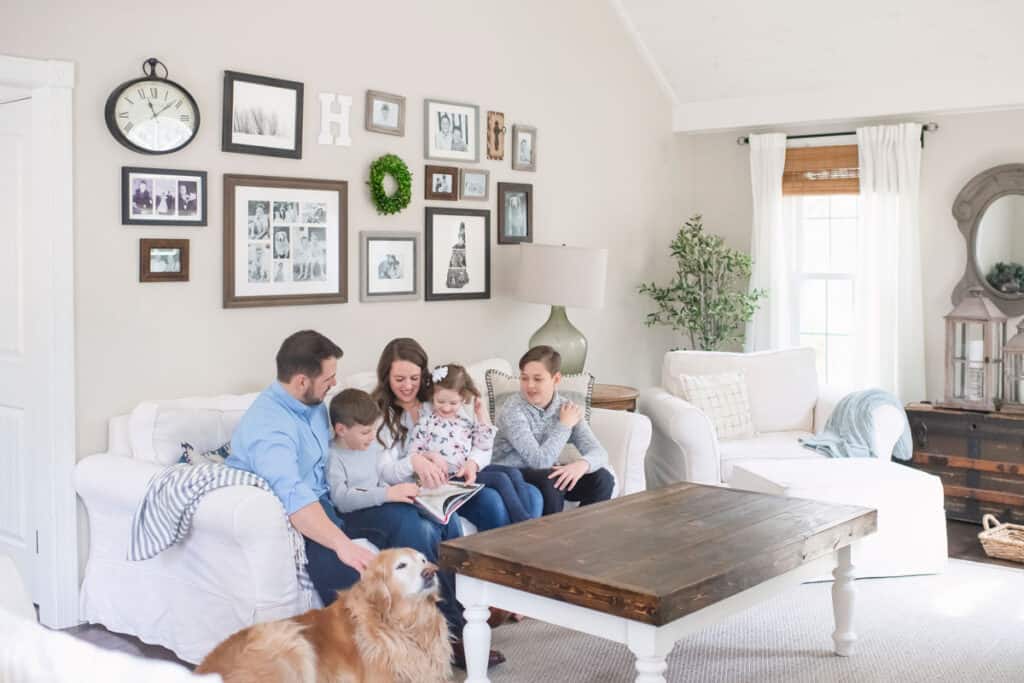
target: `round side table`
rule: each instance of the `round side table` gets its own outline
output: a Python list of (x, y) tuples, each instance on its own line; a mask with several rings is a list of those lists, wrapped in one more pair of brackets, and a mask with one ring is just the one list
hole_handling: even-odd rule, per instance
[(591, 406), (599, 408), (635, 412), (638, 393), (638, 389), (622, 385), (603, 384), (595, 383), (593, 387)]

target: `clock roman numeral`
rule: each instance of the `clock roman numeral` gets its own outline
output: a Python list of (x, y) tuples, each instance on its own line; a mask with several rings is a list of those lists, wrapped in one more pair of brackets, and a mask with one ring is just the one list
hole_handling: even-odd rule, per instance
[(125, 99), (129, 104), (130, 105), (134, 105), (134, 103), (131, 99), (126, 96), (124, 96), (123, 99)]
[(151, 94), (151, 98), (156, 99), (158, 96), (158, 92), (157, 88), (151, 86), (150, 90)]
[(175, 110), (179, 109), (182, 105), (183, 101), (179, 99), (179, 101), (178, 99), (174, 105)]
[(169, 90), (165, 90), (165, 95), (164, 99), (165, 101), (168, 99), (169, 95)]
[(118, 118), (128, 118), (129, 114), (128, 112), (119, 112), (118, 116), (120, 117)]
[(183, 122), (187, 122), (190, 121), (190, 115), (188, 114), (181, 114), (179, 119)]
[(137, 90), (139, 98), (142, 99), (146, 99), (146, 95), (144, 89), (140, 88)]
[(125, 125), (124, 129), (126, 133), (130, 132), (134, 126), (133, 122), (129, 122)]

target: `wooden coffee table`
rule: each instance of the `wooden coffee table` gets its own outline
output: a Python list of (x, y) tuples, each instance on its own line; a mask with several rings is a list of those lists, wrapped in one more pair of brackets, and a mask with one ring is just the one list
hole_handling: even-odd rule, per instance
[(637, 682), (663, 682), (667, 655), (680, 638), (771, 597), (821, 571), (823, 562), (835, 563), (832, 597), (836, 627), (833, 636), (836, 654), (849, 656), (856, 638), (852, 629), (854, 587), (849, 545), (876, 530), (876, 512), (870, 509), (683, 483), (442, 543), (439, 564), (458, 573), (455, 591), (466, 612), (465, 642), (468, 683), (486, 683), (490, 632), (487, 622), (489, 605), (626, 644), (636, 656)]

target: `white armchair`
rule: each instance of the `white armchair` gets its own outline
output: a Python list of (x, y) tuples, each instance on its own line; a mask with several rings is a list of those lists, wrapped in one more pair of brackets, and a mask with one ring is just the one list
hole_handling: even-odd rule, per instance
[[(693, 351), (667, 352), (663, 360), (662, 386), (643, 391), (639, 397), (638, 411), (650, 417), (653, 429), (651, 445), (644, 465), (649, 489), (681, 481), (718, 485), (729, 480), (733, 463), (743, 460), (770, 459), (820, 458), (824, 456), (801, 446), (797, 439), (820, 432), (844, 392), (835, 388), (818, 384), (814, 350), (808, 347), (746, 354)], [(695, 406), (683, 399), (679, 376), (713, 374), (740, 371), (744, 373), (755, 433), (752, 438), (719, 442), (712, 421)], [(876, 452), (890, 456), (903, 428), (904, 418), (899, 410), (890, 405), (874, 409), (874, 445)]]

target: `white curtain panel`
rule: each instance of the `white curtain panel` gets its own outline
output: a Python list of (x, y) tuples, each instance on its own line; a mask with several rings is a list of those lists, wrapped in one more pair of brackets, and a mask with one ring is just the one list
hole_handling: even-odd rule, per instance
[(866, 386), (876, 386), (892, 392), (902, 401), (920, 400), (925, 397), (924, 333), (920, 251), (919, 200), (921, 153), (921, 124), (907, 123), (857, 129), (859, 157), (860, 197), (857, 276), (855, 290), (856, 368), (853, 374)]
[(790, 285), (792, 265), (790, 261), (790, 240), (785, 236), (786, 228), (783, 218), (782, 178), (785, 164), (786, 135), (779, 133), (749, 135), (752, 191), (753, 197), (753, 218), (751, 252), (753, 264), (749, 287), (767, 290), (767, 298), (760, 300), (760, 307), (746, 327), (744, 350), (748, 352), (793, 346), (793, 325), (791, 319)]

